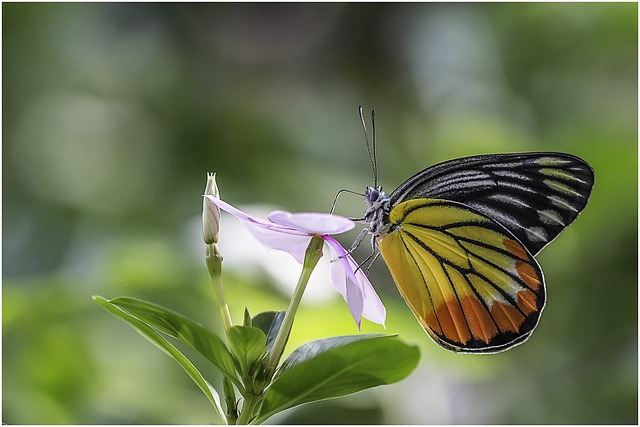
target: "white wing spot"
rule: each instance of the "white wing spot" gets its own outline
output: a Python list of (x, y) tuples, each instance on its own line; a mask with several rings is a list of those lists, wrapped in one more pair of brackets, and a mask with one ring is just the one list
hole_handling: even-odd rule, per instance
[(577, 198), (583, 196), (579, 192), (565, 184), (554, 180), (543, 180), (543, 183), (552, 189), (565, 195)]
[(486, 205), (482, 204), (472, 203), (468, 203), (469, 206), (478, 210), (483, 213), (490, 218), (495, 220), (509, 229), (513, 228), (516, 229), (525, 229), (522, 223), (515, 217), (509, 214), (505, 211), (500, 210), (496, 210)]
[(563, 226), (565, 225), (561, 216), (556, 211), (552, 210), (542, 210), (538, 212), (538, 216), (542, 223), (549, 225), (559, 225)]
[(542, 174), (549, 177), (563, 179), (567, 181), (571, 181), (578, 182), (582, 184), (587, 184), (587, 182), (569, 171), (561, 169), (551, 168), (542, 168), (538, 171)]
[(546, 231), (541, 227), (531, 227), (526, 229), (527, 238), (531, 241), (538, 241), (545, 242), (548, 240)]
[(532, 188), (528, 186), (524, 185), (522, 185), (516, 182), (504, 181), (498, 181), (497, 183), (498, 187), (502, 187), (506, 188), (520, 192), (525, 194), (529, 194), (536, 193), (536, 191)]
[(551, 167), (556, 166), (560, 166), (568, 164), (572, 163), (571, 162), (570, 160), (557, 157), (543, 157), (536, 159), (534, 162), (541, 166), (549, 166)]
[(501, 202), (520, 208), (530, 208), (530, 205), (526, 202), (518, 197), (505, 194), (497, 193), (499, 194), (494, 194), (488, 197), (488, 198), (492, 200)]
[(559, 196), (552, 195), (548, 195), (547, 197), (551, 202), (553, 205), (561, 209), (571, 211), (577, 213), (579, 212), (579, 210), (567, 200)]
[(511, 170), (498, 170), (493, 172), (496, 176), (502, 177), (511, 178), (523, 181), (530, 181), (533, 180), (529, 177), (520, 173), (515, 172)]

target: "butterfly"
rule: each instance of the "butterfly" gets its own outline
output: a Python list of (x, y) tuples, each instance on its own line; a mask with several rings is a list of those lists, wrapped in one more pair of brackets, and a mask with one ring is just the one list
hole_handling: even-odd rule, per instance
[[(534, 257), (576, 219), (588, 202), (594, 183), (594, 170), (588, 163), (573, 155), (550, 152), (478, 155), (446, 161), (424, 169), (408, 179), (388, 195), (377, 184), (374, 127), (373, 152), (367, 144), (374, 171), (374, 186), (365, 188), (367, 208), (363, 216), (354, 220), (368, 224), (355, 243), (360, 243), (366, 235), (371, 235), (375, 257), (382, 255), (402, 297), (427, 333), (440, 346), (455, 352), (490, 353), (506, 350), (527, 340), (537, 325), (546, 301), (545, 283), (542, 270)], [(360, 116), (366, 136), (366, 126), (360, 109)]]

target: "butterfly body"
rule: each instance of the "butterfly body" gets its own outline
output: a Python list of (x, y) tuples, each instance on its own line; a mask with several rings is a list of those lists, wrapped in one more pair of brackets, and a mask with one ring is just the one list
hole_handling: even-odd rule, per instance
[(382, 236), (386, 234), (391, 226), (389, 222), (389, 215), (391, 207), (390, 202), (390, 197), (382, 191), (381, 187), (367, 187), (365, 191), (365, 197), (367, 204), (367, 209), (363, 216), (363, 221), (369, 224), (368, 231), (374, 239)]
[(578, 157), (557, 153), (524, 153), (474, 156), (445, 162), (426, 169), (411, 177), (390, 194), (384, 193), (380, 187), (367, 187), (365, 194), (367, 209), (361, 220), (368, 224), (367, 230), (372, 236), (372, 245), (379, 249), (403, 298), (425, 330), (438, 344), (452, 351), (488, 353), (505, 350), (525, 341), (536, 327), (546, 301), (546, 295), (543, 274), (534, 256), (574, 220), (586, 205), (594, 182), (593, 169)]

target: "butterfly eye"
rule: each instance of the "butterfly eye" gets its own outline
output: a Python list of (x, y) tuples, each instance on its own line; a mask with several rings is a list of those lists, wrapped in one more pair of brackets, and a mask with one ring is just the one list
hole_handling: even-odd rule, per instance
[(366, 194), (366, 199), (367, 199), (369, 203), (373, 203), (379, 200), (380, 196), (380, 192), (377, 188), (371, 187), (367, 187), (365, 194)]

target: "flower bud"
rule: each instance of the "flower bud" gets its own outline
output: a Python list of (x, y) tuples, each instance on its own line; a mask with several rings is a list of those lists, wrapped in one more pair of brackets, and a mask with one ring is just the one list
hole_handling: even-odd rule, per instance
[[(203, 237), (206, 244), (210, 245), (218, 242), (220, 222), (220, 208), (215, 204), (205, 197), (203, 197), (203, 212), (202, 216), (203, 224)], [(206, 187), (203, 195), (211, 195), (219, 198), (219, 192), (215, 180), (215, 173), (208, 173)]]

